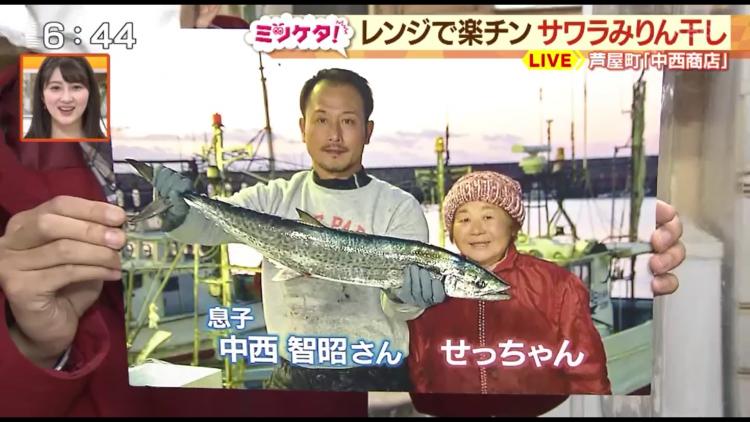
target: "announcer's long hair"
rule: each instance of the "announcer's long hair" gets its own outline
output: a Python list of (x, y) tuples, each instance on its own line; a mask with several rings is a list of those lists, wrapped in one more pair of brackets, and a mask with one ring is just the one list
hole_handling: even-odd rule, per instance
[(32, 119), (29, 130), (24, 138), (52, 138), (52, 125), (50, 112), (44, 107), (43, 95), (44, 89), (48, 83), (55, 69), (59, 68), (63, 79), (69, 83), (81, 83), (88, 89), (89, 95), (85, 111), (82, 116), (82, 130), (84, 138), (106, 138), (100, 126), (101, 116), (101, 98), (98, 85), (96, 81), (93, 69), (85, 57), (51, 56), (44, 59), (40, 68), (34, 85), (32, 97)]

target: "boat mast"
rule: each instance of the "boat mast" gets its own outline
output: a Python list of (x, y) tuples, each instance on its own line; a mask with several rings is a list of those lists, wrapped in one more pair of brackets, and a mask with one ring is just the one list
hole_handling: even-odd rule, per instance
[[(443, 204), (445, 196), (445, 181), (446, 159), (446, 149), (447, 144), (445, 140), (441, 135), (435, 139), (435, 151), (437, 158), (436, 170), (435, 173), (436, 179), (437, 199), (440, 219), (439, 217), (438, 243), (440, 247), (445, 248), (445, 231), (444, 222), (442, 217), (443, 213)], [(446, 127), (446, 139), (447, 137), (447, 125)]]
[(543, 123), (544, 119), (543, 114), (543, 89), (541, 86), (539, 89), (539, 143), (541, 146), (544, 142), (543, 133)]
[[(644, 113), (645, 91), (646, 83), (643, 79), (645, 69), (641, 74), (639, 78), (633, 86), (633, 95), (631, 113), (632, 124), (631, 141), (631, 176), (630, 211), (629, 219), (628, 236), (629, 243), (638, 241), (638, 230), (640, 218), (640, 212), (644, 197), (645, 167), (645, 154), (643, 142), (644, 122)], [(631, 257), (630, 287), (631, 297), (635, 297), (635, 276), (636, 256)]]
[(263, 71), (262, 54), (258, 52), (259, 59), (260, 71), (264, 102), (265, 120), (265, 131), (268, 137), (269, 157), (269, 179), (273, 179), (275, 176), (275, 159), (273, 147), (273, 141), (270, 123), (270, 118), (268, 104), (268, 95), (266, 85), (266, 79)]
[(587, 161), (587, 135), (588, 131), (587, 120), (588, 113), (587, 92), (587, 70), (584, 70), (583, 81), (583, 151), (582, 164), (585, 186), (585, 188), (590, 194), (592, 189), (588, 170)]
[(644, 122), (644, 113), (645, 91), (646, 83), (643, 79), (644, 73), (643, 71), (633, 87), (633, 94), (631, 118), (632, 119), (631, 176), (631, 189), (629, 239), (630, 243), (638, 240), (638, 228), (640, 217), (640, 211), (644, 197), (645, 169), (645, 154), (643, 142)]
[(576, 173), (575, 150), (575, 125), (574, 123), (575, 117), (574, 92), (573, 85), (571, 85), (571, 109), (570, 132), (571, 150), (571, 154), (572, 174), (575, 179)]
[(583, 160), (582, 164), (584, 170), (587, 170), (587, 117), (588, 113), (587, 94), (587, 72), (584, 72), (583, 98), (583, 105), (584, 103), (583, 112)]

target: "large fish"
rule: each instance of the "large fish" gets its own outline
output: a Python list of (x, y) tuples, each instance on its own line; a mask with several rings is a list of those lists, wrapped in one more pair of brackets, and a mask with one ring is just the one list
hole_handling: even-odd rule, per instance
[[(306, 212), (298, 209), (300, 220), (293, 220), (258, 212), (193, 193), (185, 193), (181, 196), (189, 206), (239, 241), (251, 246), (281, 269), (275, 280), (290, 279), (302, 275), (336, 282), (389, 289), (402, 286), (403, 272), (407, 265), (415, 264), (441, 277), (446, 294), (451, 297), (490, 300), (505, 300), (510, 298), (507, 283), (479, 265), (452, 252), (423, 242), (384, 236), (358, 233), (326, 227)], [(165, 197), (151, 203), (140, 215), (142, 219), (164, 211), (170, 207)], [(153, 182), (153, 169), (148, 165), (132, 160), (126, 160), (149, 182)]]

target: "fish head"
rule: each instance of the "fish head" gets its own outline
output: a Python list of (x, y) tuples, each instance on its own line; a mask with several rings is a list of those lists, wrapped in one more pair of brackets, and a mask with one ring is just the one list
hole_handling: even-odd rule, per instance
[(462, 261), (456, 268), (456, 270), (445, 275), (444, 285), (447, 295), (453, 297), (471, 299), (477, 299), (490, 301), (507, 300), (511, 298), (507, 290), (511, 287), (508, 283), (474, 262), (468, 261)]

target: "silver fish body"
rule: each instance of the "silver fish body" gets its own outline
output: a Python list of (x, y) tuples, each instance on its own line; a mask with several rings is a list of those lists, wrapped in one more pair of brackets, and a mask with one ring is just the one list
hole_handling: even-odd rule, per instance
[(191, 207), (238, 240), (254, 248), (272, 262), (302, 275), (344, 283), (388, 289), (399, 287), (403, 284), (403, 272), (406, 265), (414, 264), (442, 276), (447, 296), (488, 300), (501, 300), (510, 298), (505, 291), (510, 287), (505, 282), (480, 266), (449, 251), (422, 242), (385, 236), (358, 233), (329, 228), (318, 224), (306, 223), (258, 212), (195, 194), (185, 194), (184, 199)]
[[(408, 265), (417, 265), (442, 278), (446, 296), (460, 298), (490, 300), (506, 300), (510, 298), (507, 291), (510, 287), (508, 283), (475, 263), (447, 250), (419, 241), (376, 235), (359, 233), (325, 227), (308, 214), (299, 210), (301, 221), (265, 214), (193, 193), (185, 193), (181, 196), (189, 206), (239, 241), (255, 249), (271, 262), (292, 274), (318, 278), (336, 282), (389, 289), (399, 287), (403, 284), (404, 270)], [(161, 198), (146, 207), (142, 213), (146, 218), (169, 208), (168, 198)], [(153, 169), (146, 164), (133, 160), (127, 160), (145, 178), (153, 184)]]

